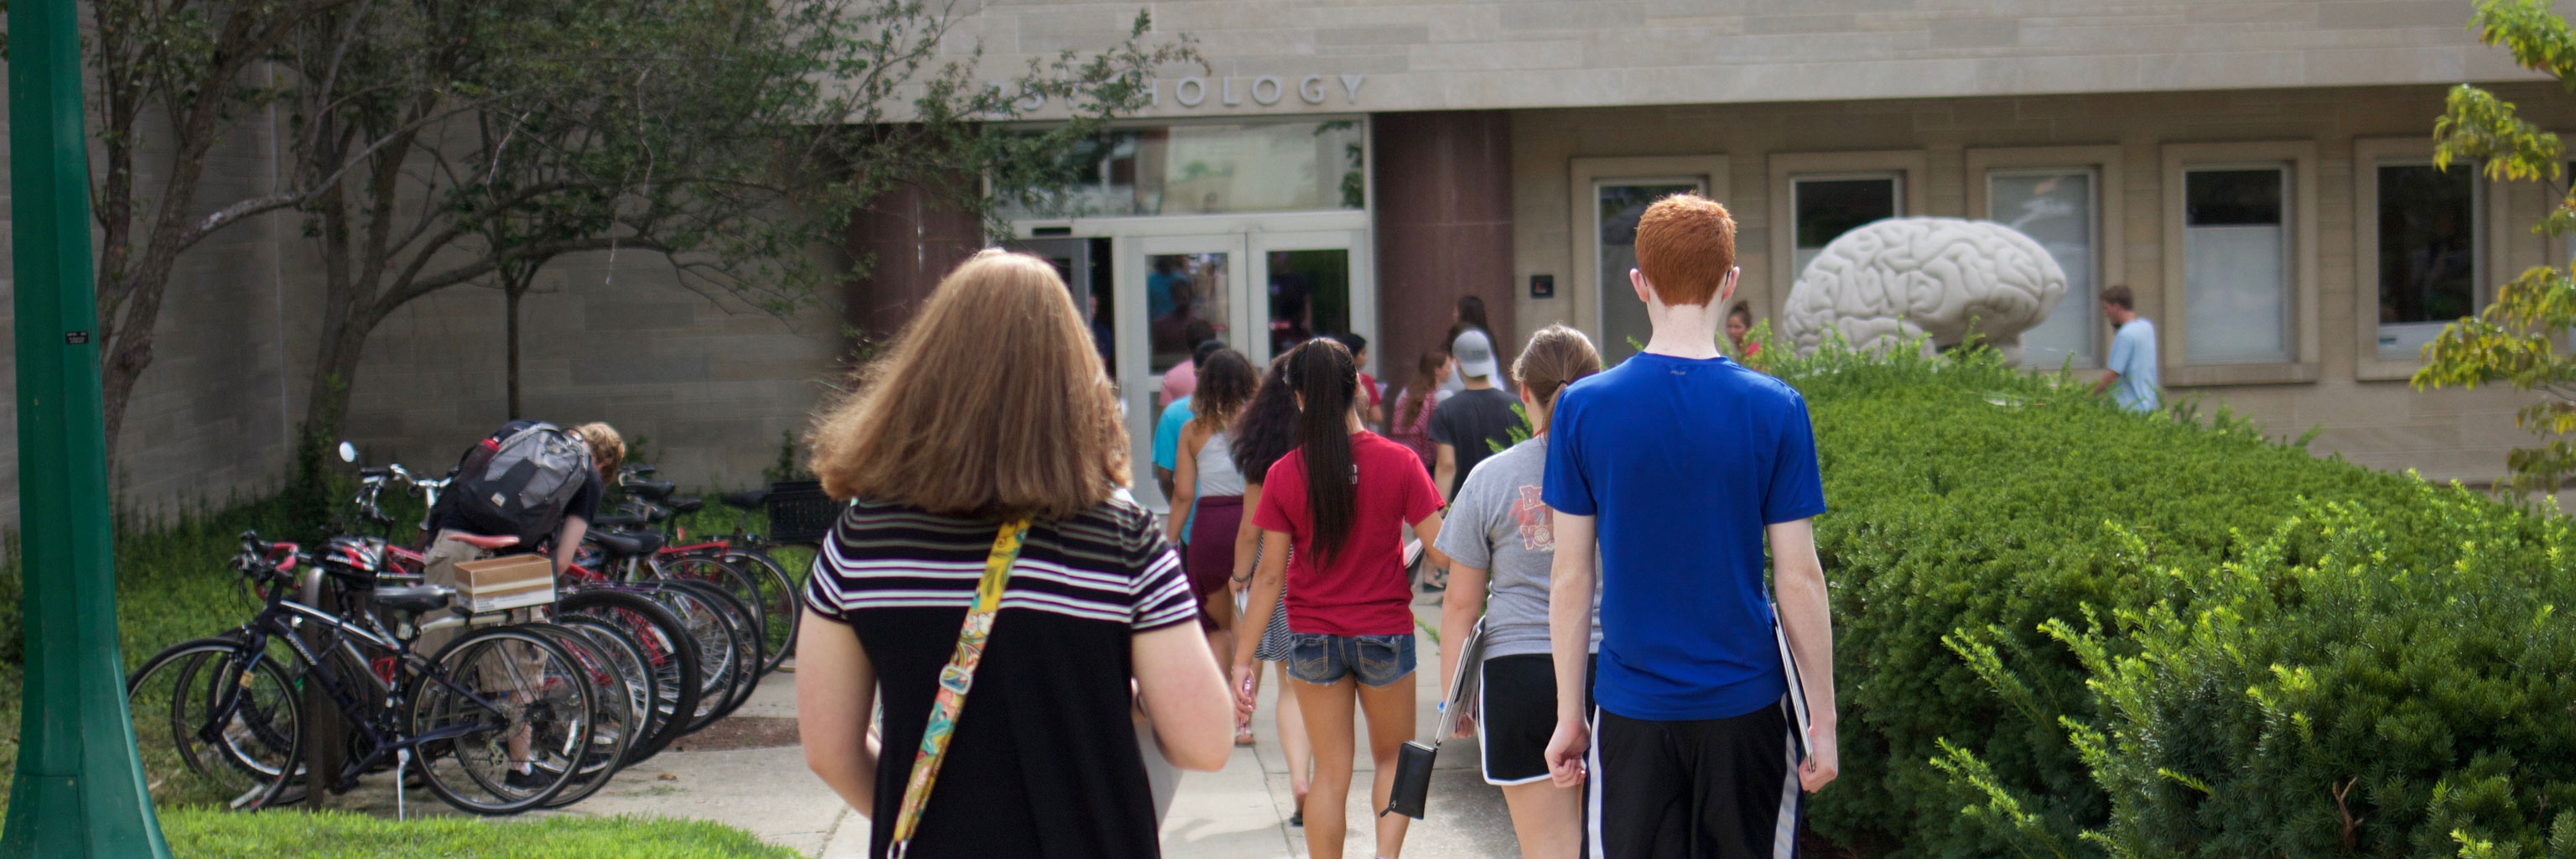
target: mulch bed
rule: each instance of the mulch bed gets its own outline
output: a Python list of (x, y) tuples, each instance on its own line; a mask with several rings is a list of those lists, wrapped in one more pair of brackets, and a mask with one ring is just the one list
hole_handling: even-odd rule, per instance
[(720, 751), (780, 747), (798, 745), (800, 741), (796, 719), (791, 717), (732, 716), (718, 721), (697, 732), (678, 739), (669, 747), (669, 751)]

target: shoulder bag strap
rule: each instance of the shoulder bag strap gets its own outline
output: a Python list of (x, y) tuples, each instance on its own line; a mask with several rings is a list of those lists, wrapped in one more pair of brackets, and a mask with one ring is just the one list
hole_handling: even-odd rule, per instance
[(939, 688), (908, 779), (892, 835), (889, 859), (902, 859), (917, 828), (981, 658), (1012, 566), (1030, 525), (1026, 518), (1003, 523), (996, 536), (973, 602), (965, 617), (955, 652), (939, 674)]

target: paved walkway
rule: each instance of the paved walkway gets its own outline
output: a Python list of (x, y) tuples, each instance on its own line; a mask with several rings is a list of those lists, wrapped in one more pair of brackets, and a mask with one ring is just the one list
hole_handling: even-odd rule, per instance
[[(724, 751), (668, 751), (622, 773), (597, 794), (560, 813), (590, 816), (651, 815), (711, 820), (747, 830), (766, 840), (824, 859), (865, 857), (870, 822), (849, 810), (804, 764), (801, 748), (788, 746)], [(1294, 802), (1274, 723), (1276, 674), (1266, 679), (1255, 724), (1258, 744), (1237, 749), (1227, 767), (1216, 773), (1185, 773), (1163, 828), (1165, 856), (1174, 859), (1287, 859), (1308, 855), (1302, 829), (1285, 825)], [(1515, 856), (1517, 848), (1499, 790), (1483, 783), (1477, 773), (1478, 752), (1474, 739), (1449, 740), (1439, 756), (1426, 820), (1412, 823), (1404, 855), (1416, 859)], [(1365, 808), (1372, 767), (1363, 754), (1355, 772), (1345, 856), (1365, 859), (1373, 855), (1372, 811)], [(1436, 650), (1427, 635), (1420, 642), (1420, 667), (1415, 676), (1419, 696), (1417, 737), (1430, 737), (1437, 715), (1430, 704), (1438, 697)], [(794, 717), (793, 674), (769, 676), (738, 716)], [(339, 805), (391, 816), (390, 795), (349, 797)], [(413, 813), (453, 814), (424, 791), (415, 791), (410, 808)], [(1438, 594), (1417, 599), (1416, 613), (1427, 622), (1437, 623)]]

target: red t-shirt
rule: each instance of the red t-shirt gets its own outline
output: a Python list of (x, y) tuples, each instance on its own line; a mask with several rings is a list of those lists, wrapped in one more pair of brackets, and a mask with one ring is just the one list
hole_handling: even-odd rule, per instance
[(1369, 406), (1374, 407), (1382, 403), (1383, 395), (1376, 380), (1369, 374), (1363, 372), (1359, 374), (1361, 391), (1367, 396)]
[(1257, 528), (1291, 534), (1294, 547), (1287, 572), (1288, 628), (1294, 632), (1349, 636), (1406, 634), (1414, 630), (1410, 588), (1401, 559), (1407, 528), (1438, 511), (1441, 503), (1428, 475), (1410, 449), (1368, 431), (1351, 435), (1357, 482), (1353, 525), (1342, 550), (1334, 554), (1329, 566), (1318, 566), (1322, 553), (1314, 549), (1302, 448), (1279, 459), (1268, 472), (1254, 520)]

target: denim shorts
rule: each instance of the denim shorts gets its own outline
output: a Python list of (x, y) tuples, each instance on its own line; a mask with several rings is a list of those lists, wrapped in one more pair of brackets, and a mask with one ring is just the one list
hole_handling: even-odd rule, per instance
[(1348, 676), (1355, 676), (1361, 683), (1373, 687), (1383, 687), (1408, 677), (1416, 669), (1416, 644), (1414, 634), (1346, 636), (1291, 632), (1287, 671), (1290, 677), (1303, 682), (1321, 685), (1333, 684)]

